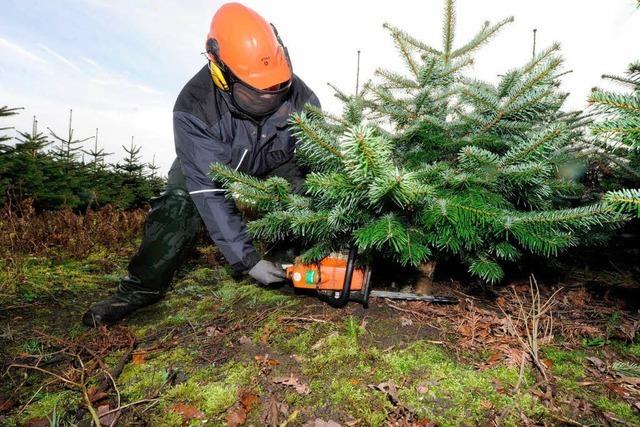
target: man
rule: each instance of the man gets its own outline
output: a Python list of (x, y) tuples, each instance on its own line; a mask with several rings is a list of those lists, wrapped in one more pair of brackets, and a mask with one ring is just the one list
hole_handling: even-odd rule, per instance
[(115, 295), (90, 307), (83, 317), (83, 323), (89, 326), (113, 323), (137, 309), (156, 302), (165, 294), (175, 273), (192, 247), (201, 222), (205, 224), (210, 236), (235, 272), (247, 274), (266, 286), (284, 279), (282, 268), (261, 258), (252, 244), (245, 225), (233, 202), (225, 197), (225, 191), (209, 178), (208, 173), (213, 162), (219, 162), (254, 176), (278, 175), (289, 179), (295, 188), (300, 189), (303, 177), (293, 161), (295, 142), (287, 126), (290, 113), (301, 111), (306, 102), (319, 106), (319, 101), (313, 92), (293, 73), (288, 53), (275, 28), (254, 11), (238, 3), (229, 3), (222, 6), (213, 17), (206, 43), (208, 62), (185, 86), (178, 97), (174, 109), (174, 134), (177, 157), (169, 171), (166, 191), (152, 201), (152, 207), (146, 219), (141, 247), (129, 262), (127, 278), (122, 279)]

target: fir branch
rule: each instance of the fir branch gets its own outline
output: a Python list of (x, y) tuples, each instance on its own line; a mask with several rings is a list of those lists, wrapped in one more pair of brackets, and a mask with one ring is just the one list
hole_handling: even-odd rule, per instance
[(500, 166), (504, 167), (528, 160), (535, 154), (540, 158), (546, 158), (549, 152), (553, 150), (555, 144), (564, 134), (564, 127), (556, 125), (532, 135), (530, 140), (526, 140), (519, 144), (513, 146), (503, 157)]
[(363, 251), (374, 248), (379, 250), (386, 248), (393, 250), (396, 254), (401, 252), (404, 247), (408, 244), (408, 234), (406, 228), (395, 214), (389, 213), (354, 232), (355, 242), (359, 249)]
[(375, 75), (383, 79), (384, 83), (382, 84), (388, 89), (406, 89), (406, 90), (419, 88), (420, 86), (416, 81), (406, 77), (399, 73), (394, 72), (389, 70), (379, 68), (375, 71)]
[(539, 53), (528, 63), (524, 67), (521, 72), (523, 74), (527, 74), (535, 70), (538, 65), (542, 63), (548, 59), (554, 54), (560, 50), (560, 43), (553, 43), (551, 46), (543, 50)]
[(389, 30), (394, 41), (401, 55), (407, 66), (414, 76), (418, 78), (419, 72), (418, 66), (408, 45), (409, 43), (407, 35), (402, 32), (397, 30), (393, 27), (388, 24), (384, 24), (384, 27)]
[(512, 92), (499, 110), (497, 110), (492, 119), (487, 122), (479, 131), (479, 133), (487, 132), (498, 124), (505, 115), (511, 112), (510, 107), (517, 101), (545, 79), (546, 79), (551, 75), (552, 71), (560, 65), (561, 60), (556, 58), (551, 60), (530, 76), (518, 85), (515, 86)]
[(481, 29), (467, 44), (460, 48), (455, 50), (451, 53), (451, 57), (454, 58), (469, 54), (486, 43), (506, 25), (514, 21), (514, 16), (506, 18), (491, 26), (489, 21), (485, 21)]
[(454, 38), (455, 28), (455, 0), (445, 0), (444, 16), (443, 25), (443, 59), (445, 64), (448, 64), (451, 58), (452, 47)]
[(334, 96), (343, 102), (347, 102), (350, 101), (351, 97), (342, 91), (335, 85), (331, 83), (327, 83), (327, 84), (334, 92)]
[(640, 114), (640, 96), (617, 94), (617, 93), (602, 91), (595, 91), (590, 94), (589, 101), (590, 104), (595, 106), (605, 112), (611, 112), (622, 111), (636, 114)]
[(384, 137), (375, 136), (371, 127), (367, 126), (357, 126), (352, 128), (346, 133), (341, 141), (340, 146), (343, 157), (343, 164), (346, 171), (355, 183), (360, 183), (367, 182), (373, 177), (378, 175), (385, 169), (393, 167), (390, 157), (391, 150), (388, 142)]
[(491, 283), (499, 282), (504, 276), (504, 272), (502, 268), (498, 263), (491, 259), (489, 255), (485, 253), (480, 255), (479, 257), (473, 260), (469, 266), (469, 271), (472, 275), (480, 278), (486, 282)]
[(605, 201), (610, 207), (618, 212), (628, 212), (634, 214), (638, 217), (640, 217), (640, 189), (622, 189), (624, 190), (611, 191), (606, 193), (604, 199)]
[(263, 192), (267, 192), (267, 187), (259, 179), (244, 173), (235, 170), (221, 163), (212, 163), (209, 176), (214, 180), (220, 182), (223, 186), (227, 187), (233, 183), (237, 183)]
[(403, 39), (410, 45), (424, 53), (429, 53), (437, 55), (441, 55), (443, 53), (438, 50), (424, 43), (409, 35), (405, 32), (398, 28), (388, 23), (384, 23), (382, 27), (390, 32), (393, 38), (399, 37)]
[(588, 230), (595, 226), (600, 226), (606, 223), (625, 222), (628, 218), (620, 214), (613, 209), (611, 204), (602, 202), (590, 205), (574, 208), (521, 213), (514, 217), (512, 223), (530, 225), (534, 224), (543, 225), (551, 225), (574, 231), (579, 229)]
[(313, 153), (316, 147), (322, 151), (316, 155), (319, 160), (323, 158), (322, 152), (330, 155), (338, 159), (342, 159), (343, 157), (336, 145), (336, 143), (327, 135), (322, 134), (320, 130), (313, 125), (311, 121), (307, 118), (306, 113), (294, 114), (291, 117), (291, 122), (295, 129), (294, 136), (298, 138), (301, 142), (300, 147), (301, 151), (309, 151)]

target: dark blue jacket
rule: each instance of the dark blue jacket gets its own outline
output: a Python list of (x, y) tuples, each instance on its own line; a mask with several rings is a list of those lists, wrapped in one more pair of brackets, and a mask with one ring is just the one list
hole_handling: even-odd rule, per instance
[(288, 121), (290, 114), (301, 111), (306, 102), (319, 106), (318, 98), (298, 77), (294, 76), (289, 97), (275, 113), (260, 121), (253, 120), (236, 109), (231, 101), (229, 94), (218, 89), (212, 81), (208, 67), (204, 66), (183, 88), (176, 101), (173, 114), (175, 147), (188, 190), (206, 226), (211, 237), (235, 271), (246, 271), (255, 265), (260, 259), (249, 237), (246, 226), (233, 201), (225, 197), (225, 191), (208, 176), (211, 163), (218, 162), (254, 176), (261, 176), (290, 160), (293, 156), (296, 142), (289, 130)]

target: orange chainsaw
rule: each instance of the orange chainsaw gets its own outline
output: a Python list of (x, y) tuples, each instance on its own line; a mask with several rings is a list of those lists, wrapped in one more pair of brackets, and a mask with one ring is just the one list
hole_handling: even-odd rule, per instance
[(371, 290), (371, 268), (367, 266), (363, 268), (355, 267), (356, 249), (352, 248), (347, 256), (339, 254), (331, 254), (315, 264), (309, 264), (299, 263), (284, 265), (286, 277), (292, 282), (294, 288), (316, 290), (319, 298), (335, 308), (343, 307), (350, 301), (358, 302), (366, 308), (370, 296), (382, 298), (432, 302), (450, 304), (458, 303), (457, 298), (428, 295), (420, 295), (411, 293)]

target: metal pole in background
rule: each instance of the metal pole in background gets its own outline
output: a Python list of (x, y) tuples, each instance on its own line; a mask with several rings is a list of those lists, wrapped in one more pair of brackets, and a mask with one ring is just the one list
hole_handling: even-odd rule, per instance
[(360, 62), (360, 56), (361, 52), (359, 49), (357, 52), (357, 65), (356, 84), (356, 88), (355, 95), (357, 98), (359, 91), (359, 82)]
[(537, 29), (533, 29), (533, 44), (532, 57), (535, 57), (536, 51), (536, 37)]

